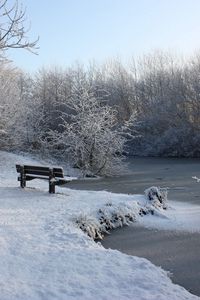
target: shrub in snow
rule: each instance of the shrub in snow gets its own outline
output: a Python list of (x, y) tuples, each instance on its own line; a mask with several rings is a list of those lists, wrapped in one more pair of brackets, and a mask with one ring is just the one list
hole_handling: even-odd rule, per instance
[(115, 205), (111, 203), (108, 203), (98, 211), (98, 218), (100, 222), (105, 228), (107, 230), (113, 229), (118, 227), (122, 227), (124, 225), (129, 225), (130, 223), (135, 221), (139, 211), (136, 207), (131, 206), (127, 204), (121, 203), (119, 205)]
[(84, 214), (80, 214), (77, 218), (76, 216), (75, 222), (78, 227), (79, 228), (84, 232), (88, 234), (92, 239), (102, 239), (102, 227), (98, 220), (96, 218), (92, 216), (88, 216)]
[(101, 208), (100, 208), (96, 214), (96, 217), (80, 214), (75, 220), (76, 225), (93, 239), (102, 239), (105, 233), (109, 233), (108, 231), (112, 229), (126, 225), (128, 226), (130, 223), (134, 222), (139, 214), (140, 210), (137, 204), (127, 205), (129, 204), (121, 203), (115, 205), (111, 203), (107, 203)]
[(168, 190), (167, 188), (163, 188), (152, 186), (144, 191), (147, 198), (151, 203), (152, 206), (156, 208), (160, 208), (167, 209), (167, 198)]
[(154, 214), (157, 208), (167, 209), (167, 190), (159, 187), (151, 187), (147, 189), (146, 188), (145, 193), (148, 199), (148, 203), (143, 206), (135, 201), (130, 204), (126, 203), (120, 203), (116, 204), (109, 202), (100, 208), (98, 210), (95, 214), (91, 215), (87, 215), (81, 214), (75, 218), (75, 222), (78, 227), (89, 236), (94, 239), (102, 239), (105, 233), (108, 234), (110, 230), (127, 225), (127, 227), (131, 223), (136, 221), (137, 217), (149, 214)]

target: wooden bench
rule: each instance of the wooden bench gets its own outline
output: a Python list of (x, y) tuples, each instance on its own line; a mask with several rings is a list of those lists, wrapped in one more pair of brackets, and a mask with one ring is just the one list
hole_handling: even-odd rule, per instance
[(63, 169), (59, 167), (52, 167), (54, 168), (49, 167), (39, 166), (25, 165), (21, 165), (17, 164), (16, 167), (17, 172), (21, 174), (20, 175), (17, 180), (21, 182), (20, 183), (21, 188), (27, 187), (26, 186), (26, 181), (29, 181), (35, 179), (44, 179), (49, 181), (49, 193), (55, 193), (55, 186), (58, 185), (62, 185), (71, 181), (64, 178), (64, 176)]

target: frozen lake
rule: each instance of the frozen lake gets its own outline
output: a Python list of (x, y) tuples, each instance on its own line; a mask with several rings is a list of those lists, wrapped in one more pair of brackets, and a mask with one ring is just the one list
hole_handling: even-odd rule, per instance
[[(134, 225), (113, 231), (111, 235), (105, 237), (102, 243), (105, 248), (117, 249), (127, 254), (139, 256), (147, 258), (155, 264), (171, 272), (173, 282), (178, 283), (194, 294), (200, 296), (200, 233), (193, 233), (152, 229), (145, 228), (133, 223)], [(156, 158), (136, 158), (129, 160), (129, 174), (109, 178), (79, 181), (68, 184), (68, 187), (80, 189), (101, 190), (111, 191), (116, 193), (143, 194), (144, 190), (152, 185), (169, 188), (169, 192), (168, 199), (184, 202), (183, 201), (200, 205), (200, 184), (195, 181), (192, 176), (200, 177), (200, 159), (180, 159), (168, 158), (164, 159)]]
[(97, 179), (89, 179), (70, 183), (69, 186), (75, 188), (80, 189), (101, 190), (105, 190), (117, 193), (138, 194), (143, 194), (146, 188), (153, 185), (164, 187), (169, 187), (169, 198), (174, 200), (183, 201), (189, 201), (195, 203), (200, 204), (200, 187), (192, 177), (196, 175), (200, 177), (200, 159), (180, 159), (168, 158), (164, 159), (156, 158), (137, 158), (133, 159), (129, 159), (129, 174), (109, 178)]

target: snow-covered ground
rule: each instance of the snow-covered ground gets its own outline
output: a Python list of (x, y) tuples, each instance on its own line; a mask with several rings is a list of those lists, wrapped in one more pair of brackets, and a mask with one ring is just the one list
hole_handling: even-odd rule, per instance
[(155, 216), (149, 215), (144, 218), (142, 218), (138, 219), (138, 225), (147, 227), (148, 228), (154, 228), (168, 230), (178, 231), (195, 232), (200, 232), (200, 205), (197, 205), (189, 203), (184, 203), (176, 201), (168, 201), (169, 208), (165, 211), (162, 211), (162, 215), (160, 215), (157, 219)]
[[(200, 299), (191, 294), (181, 287), (172, 283), (166, 272), (152, 264), (148, 260), (123, 254), (118, 251), (104, 249), (100, 244), (95, 242), (85, 234), (76, 226), (75, 221), (82, 215), (95, 218), (98, 210), (113, 202), (115, 206), (132, 208), (136, 215), (139, 207), (147, 202), (144, 195), (132, 195), (114, 194), (106, 192), (76, 191), (65, 188), (56, 188), (57, 193), (52, 195), (48, 194), (48, 183), (44, 181), (36, 181), (28, 182), (28, 187), (23, 190), (19, 188), (19, 184), (16, 179), (17, 175), (15, 168), (16, 163), (26, 163), (39, 164), (29, 158), (5, 152), (0, 152), (0, 274), (0, 300), (37, 300), (41, 299), (45, 300), (96, 299), (118, 299), (122, 300), (129, 299), (136, 300), (149, 299), (171, 299), (175, 300), (190, 299)], [(157, 221), (157, 225), (161, 224), (163, 219), (168, 223), (179, 224), (183, 227), (175, 218), (181, 211), (185, 211), (184, 217), (188, 215), (183, 207), (176, 205), (167, 212), (161, 211), (153, 216), (138, 217), (138, 221), (146, 222), (152, 225), (152, 219)], [(192, 228), (200, 228), (199, 220), (196, 224), (192, 224)], [(184, 214), (180, 213), (181, 219)]]

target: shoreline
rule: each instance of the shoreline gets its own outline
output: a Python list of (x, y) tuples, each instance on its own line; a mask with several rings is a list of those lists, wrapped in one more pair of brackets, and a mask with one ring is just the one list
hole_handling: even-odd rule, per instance
[(200, 233), (195, 233), (156, 229), (146, 228), (137, 223), (134, 223), (127, 227), (114, 229), (111, 234), (106, 236), (101, 242), (104, 248), (109, 249), (116, 249), (126, 254), (146, 258), (156, 265), (161, 267), (165, 270), (170, 272), (171, 276), (172, 282), (182, 286), (195, 295), (200, 296), (200, 288), (199, 284), (200, 276), (200, 259), (199, 255), (200, 247)]
[[(165, 230), (157, 228), (148, 228), (136, 222), (127, 227), (118, 228), (112, 231), (111, 235), (106, 235), (101, 242), (104, 247), (118, 250), (127, 254), (143, 257), (148, 259), (153, 263), (172, 273), (172, 281), (179, 284), (184, 287), (193, 294), (200, 296), (200, 287), (199, 283), (200, 277), (200, 233), (195, 233), (173, 230)], [(169, 187), (169, 191), (168, 196), (169, 200), (177, 201), (181, 203), (188, 203), (200, 205), (200, 183), (198, 183), (191, 177), (195, 176), (200, 177), (200, 159), (151, 158), (134, 158), (129, 161), (129, 168), (130, 174), (111, 178), (73, 182), (68, 185), (69, 188), (83, 190), (104, 190), (116, 193), (135, 194), (143, 194), (145, 189), (151, 186)]]

